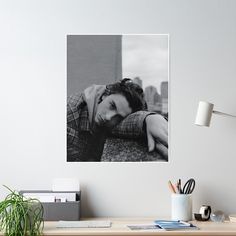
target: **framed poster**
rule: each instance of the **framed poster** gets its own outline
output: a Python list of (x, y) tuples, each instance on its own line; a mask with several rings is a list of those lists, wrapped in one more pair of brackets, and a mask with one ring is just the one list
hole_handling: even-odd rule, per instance
[(168, 161), (168, 94), (169, 72), (169, 35), (153, 35), (67, 35), (67, 162), (94, 162), (109, 161), (116, 162), (127, 161), (131, 162), (150, 161)]

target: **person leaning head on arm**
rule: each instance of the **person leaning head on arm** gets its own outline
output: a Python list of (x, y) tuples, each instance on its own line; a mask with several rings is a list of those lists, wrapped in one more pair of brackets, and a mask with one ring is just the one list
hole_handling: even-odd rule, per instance
[[(143, 110), (147, 108), (142, 88), (138, 85), (134, 83), (129, 79), (123, 79), (122, 81), (107, 85), (93, 85), (84, 90), (84, 92), (68, 98), (67, 109), (67, 161), (100, 161), (104, 145), (108, 131), (112, 130), (119, 123), (132, 113)], [(150, 143), (154, 134), (150, 134), (149, 130), (150, 128), (149, 122), (153, 127), (153, 118), (149, 119), (147, 114), (144, 120), (146, 126), (148, 142)], [(131, 122), (138, 125), (137, 119)], [(152, 119), (152, 123), (148, 121)], [(152, 147), (148, 149), (151, 151)], [(126, 128), (127, 132), (130, 131)]]

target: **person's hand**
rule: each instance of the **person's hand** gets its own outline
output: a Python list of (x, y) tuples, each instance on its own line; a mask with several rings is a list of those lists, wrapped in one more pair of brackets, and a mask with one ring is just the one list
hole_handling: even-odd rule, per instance
[(153, 114), (148, 116), (147, 116), (145, 120), (146, 124), (146, 130), (148, 145), (148, 151), (150, 152), (155, 150), (155, 149), (165, 158), (169, 157), (168, 156), (168, 123), (163, 116), (162, 116), (158, 114)]

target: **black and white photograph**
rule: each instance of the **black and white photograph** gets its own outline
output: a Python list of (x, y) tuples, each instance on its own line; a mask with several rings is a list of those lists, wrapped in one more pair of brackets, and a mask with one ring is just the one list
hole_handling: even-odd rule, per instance
[(156, 34), (146, 35), (67, 35), (67, 162), (168, 162), (168, 107), (169, 59), (169, 34)]

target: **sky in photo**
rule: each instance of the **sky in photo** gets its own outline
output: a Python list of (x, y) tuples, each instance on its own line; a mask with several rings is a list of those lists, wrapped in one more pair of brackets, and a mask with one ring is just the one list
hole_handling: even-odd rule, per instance
[(152, 85), (156, 87), (160, 94), (160, 83), (163, 81), (168, 81), (168, 59), (169, 55), (168, 48), (168, 35), (122, 35), (122, 62), (123, 78), (127, 77), (132, 79), (138, 76), (143, 82), (143, 89), (148, 86)]

